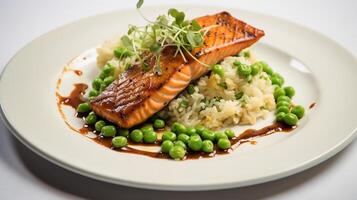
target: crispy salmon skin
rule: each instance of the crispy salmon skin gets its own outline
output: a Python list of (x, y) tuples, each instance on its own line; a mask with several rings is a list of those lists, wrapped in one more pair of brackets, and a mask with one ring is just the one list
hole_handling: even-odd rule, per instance
[(209, 68), (201, 64), (213, 65), (219, 62), (226, 57), (238, 54), (241, 50), (250, 46), (264, 36), (264, 32), (245, 23), (233, 17), (227, 12), (195, 18), (202, 27), (211, 27), (204, 37), (204, 43), (202, 47), (196, 48), (191, 52), (200, 62), (193, 59), (189, 59), (185, 62), (180, 55), (175, 56), (175, 49), (167, 48), (162, 52), (160, 61), (162, 74), (158, 75), (154, 72), (152, 67), (148, 70), (144, 70), (139, 66), (133, 66), (123, 73), (98, 96), (90, 101), (92, 109), (100, 116), (123, 128), (128, 128), (141, 123), (160, 110), (188, 86), (190, 82), (200, 77), (209, 71)]

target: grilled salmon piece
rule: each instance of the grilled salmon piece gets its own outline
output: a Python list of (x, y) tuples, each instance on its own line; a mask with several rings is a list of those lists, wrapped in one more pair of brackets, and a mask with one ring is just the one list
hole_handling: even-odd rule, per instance
[[(147, 71), (142, 70), (141, 66), (133, 66), (123, 73), (98, 96), (90, 101), (91, 107), (97, 114), (121, 127), (128, 128), (143, 122), (151, 116), (162, 109), (166, 105), (177, 95), (188, 86), (190, 82), (198, 78), (207, 73), (209, 69), (195, 60), (186, 55), (189, 60), (185, 63), (181, 55), (174, 56), (175, 49), (170, 48), (166, 48), (162, 53), (160, 61), (162, 70), (162, 75), (155, 74), (152, 68)], [(238, 54), (241, 50), (250, 46), (265, 35), (263, 31), (253, 27), (233, 17), (227, 12), (222, 12), (217, 14), (200, 17), (195, 20), (204, 28), (214, 25), (207, 33), (204, 37), (204, 45), (199, 48), (195, 48), (191, 53), (202, 62), (212, 66), (226, 57)]]

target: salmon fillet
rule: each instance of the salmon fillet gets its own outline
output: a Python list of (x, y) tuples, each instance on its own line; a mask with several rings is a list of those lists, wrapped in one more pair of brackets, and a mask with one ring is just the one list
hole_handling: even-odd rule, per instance
[[(98, 96), (90, 101), (91, 106), (95, 113), (104, 118), (121, 127), (128, 128), (143, 122), (167, 105), (170, 101), (188, 86), (190, 82), (200, 77), (210, 70), (187, 55), (188, 61), (184, 62), (183, 58), (179, 55), (174, 57), (175, 49), (166, 48), (162, 53), (160, 61), (162, 70), (162, 74), (158, 75), (154, 73), (152, 68), (148, 71), (143, 71), (140, 66), (133, 66), (123, 73)], [(200, 17), (196, 19), (203, 28), (214, 25), (207, 33), (204, 37), (204, 46), (193, 49), (192, 54), (202, 62), (210, 65), (214, 65), (226, 57), (238, 54), (241, 50), (250, 46), (258, 40), (264, 35), (264, 31), (255, 28), (233, 17), (227, 12), (222, 12), (217, 14)]]

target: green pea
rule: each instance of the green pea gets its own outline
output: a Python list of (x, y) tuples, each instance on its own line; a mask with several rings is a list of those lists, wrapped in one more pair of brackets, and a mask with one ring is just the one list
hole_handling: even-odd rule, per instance
[(252, 70), (250, 66), (242, 63), (238, 66), (238, 74), (243, 76), (247, 76), (251, 74)]
[(161, 151), (164, 153), (168, 153), (173, 146), (174, 148), (174, 144), (173, 142), (169, 140), (166, 140), (162, 142), (161, 147)]
[(163, 141), (170, 140), (171, 141), (175, 141), (176, 139), (176, 134), (170, 131), (166, 131), (163, 133), (162, 140)]
[(285, 113), (289, 113), (289, 107), (285, 106), (281, 106), (277, 108), (276, 113), (281, 113), (281, 112)]
[(207, 129), (203, 126), (201, 125), (196, 125), (195, 127), (197, 134), (202, 135), (203, 131)]
[(188, 141), (188, 146), (189, 146), (191, 150), (196, 151), (197, 151), (201, 150), (202, 146), (202, 141), (200, 137), (201, 136), (195, 135), (193, 137), (192, 135)]
[(217, 74), (222, 77), (224, 76), (224, 70), (222, 66), (218, 64), (214, 65), (212, 69), (213, 73)]
[(232, 138), (235, 137), (235, 135), (234, 131), (233, 131), (230, 129), (226, 129), (224, 133), (225, 133), (230, 140)]
[(228, 139), (228, 136), (223, 132), (216, 132), (215, 135), (215, 140), (218, 141), (221, 139)]
[(244, 94), (241, 90), (240, 92), (236, 92), (235, 95), (235, 99), (238, 100), (242, 98)]
[(280, 102), (276, 104), (276, 106), (277, 108), (283, 106), (289, 107), (290, 105), (290, 103), (286, 101), (280, 101)]
[(129, 130), (127, 129), (119, 128), (117, 129), (118, 135), (125, 137), (128, 137), (129, 135)]
[(251, 65), (251, 69), (252, 69), (251, 75), (255, 76), (255, 75), (259, 74), (262, 70), (262, 65), (259, 63), (253, 63), (255, 64)]
[(177, 138), (178, 140), (183, 142), (186, 143), (187, 143), (190, 137), (189, 135), (183, 134), (179, 134)]
[(270, 68), (268, 64), (262, 61), (257, 62), (263, 67), (263, 71), (269, 75), (273, 75), (274, 73), (273, 69), (271, 67)]
[(83, 113), (88, 112), (91, 110), (90, 104), (87, 102), (79, 104), (77, 108), (77, 112)]
[(93, 90), (94, 89), (98, 91), (100, 90), (100, 87), (103, 82), (103, 80), (99, 78), (95, 78), (92, 83)]
[(263, 71), (267, 73), (268, 75), (272, 75), (274, 73), (272, 69), (273, 68), (271, 68), (267, 65), (263, 65)]
[(190, 127), (186, 129), (186, 134), (190, 136), (196, 134), (197, 134), (197, 129), (192, 127)]
[(101, 130), (106, 124), (104, 120), (100, 120), (96, 122), (95, 125), (95, 130), (99, 132), (101, 132)]
[(242, 64), (241, 63), (241, 62), (238, 61), (234, 61), (233, 65), (236, 67), (237, 67)]
[(289, 113), (285, 115), (283, 119), (286, 124), (292, 126), (296, 125), (298, 122), (298, 118), (295, 114), (291, 113)]
[(276, 77), (270, 77), (270, 79), (273, 85), (276, 85), (281, 86), (282, 84), (280, 79)]
[(191, 84), (190, 84), (187, 89), (188, 94), (192, 94), (195, 93), (195, 90), (193, 85)]
[(184, 157), (186, 153), (186, 151), (183, 147), (179, 146), (175, 146), (171, 148), (169, 152), (170, 157), (176, 160), (182, 160)]
[(172, 131), (178, 134), (181, 133), (186, 133), (186, 128), (183, 124), (176, 122), (172, 125)]
[(101, 130), (101, 134), (105, 137), (114, 137), (116, 134), (116, 130), (115, 126), (111, 125), (108, 125), (104, 126)]
[(97, 120), (97, 117), (95, 113), (94, 112), (90, 112), (86, 118), (85, 119), (86, 124), (95, 124)]
[(99, 92), (97, 90), (94, 89), (90, 90), (90, 91), (88, 96), (91, 97), (95, 97), (99, 95)]
[(139, 143), (143, 141), (143, 134), (141, 130), (137, 129), (133, 130), (130, 134), (130, 139), (135, 142)]
[(217, 146), (221, 149), (225, 150), (230, 148), (231, 146), (231, 142), (227, 139), (222, 138), (218, 140)]
[(277, 114), (276, 117), (276, 121), (280, 122), (284, 121), (284, 118), (286, 114), (287, 113), (281, 112)]
[(275, 90), (274, 93), (274, 98), (277, 99), (281, 96), (285, 96), (285, 90), (281, 88), (279, 88)]
[(157, 140), (157, 136), (156, 132), (152, 131), (151, 132), (147, 132), (143, 133), (143, 139), (145, 143), (153, 143)]
[(101, 92), (105, 90), (107, 86), (108, 85), (104, 84), (104, 82), (103, 82), (100, 87), (99, 91)]
[(197, 136), (202, 137), (198, 134), (196, 133), (192, 135), (189, 137), (193, 136)]
[(189, 102), (185, 100), (182, 100), (179, 105), (181, 106), (179, 107), (186, 108), (189, 106)]
[(276, 103), (279, 103), (283, 101), (286, 102), (290, 103), (291, 101), (291, 99), (287, 96), (279, 96), (276, 101), (278, 102)]
[(208, 153), (210, 153), (214, 151), (214, 145), (212, 141), (210, 140), (204, 140), (202, 143), (202, 151)]
[(115, 79), (113, 76), (110, 76), (106, 77), (103, 81), (103, 83), (107, 86), (111, 84)]
[(146, 124), (142, 126), (140, 130), (144, 133), (143, 134), (147, 132), (153, 132), (154, 130), (153, 125), (151, 124)]
[(278, 74), (277, 73), (273, 74), (270, 78), (270, 79), (273, 85), (283, 86), (282, 85), (284, 84), (284, 80), (283, 77), (282, 77)]
[(289, 86), (285, 87), (284, 88), (286, 95), (287, 96), (291, 98), (295, 95), (295, 89), (293, 87)]
[(202, 133), (202, 138), (206, 140), (209, 140), (214, 141), (216, 136), (215, 137), (215, 133), (213, 131), (209, 130), (204, 130)]
[(305, 111), (304, 107), (303, 107), (299, 105), (298, 105), (294, 107), (293, 107), (291, 111), (291, 113), (295, 114), (300, 120), (304, 115)]
[(158, 129), (163, 128), (165, 127), (165, 123), (164, 120), (160, 119), (156, 119), (154, 122), (154, 128)]
[(285, 81), (283, 77), (278, 73), (274, 73), (273, 76), (278, 77), (281, 81), (283, 85)]
[(118, 137), (114, 137), (112, 140), (112, 146), (116, 148), (121, 148), (127, 146), (128, 142), (126, 137), (120, 136), (116, 136)]
[[(103, 72), (102, 71), (99, 75), (99, 78), (103, 80), (110, 75)], [(103, 81), (103, 83), (104, 83), (104, 82)]]
[(180, 141), (175, 141), (174, 144), (174, 146), (180, 146), (184, 148), (185, 149), (187, 149), (186, 144), (182, 141), (178, 140)]
[(102, 71), (103, 73), (109, 75), (113, 75), (114, 73), (115, 68), (111, 65), (110, 64), (106, 64), (103, 68)]

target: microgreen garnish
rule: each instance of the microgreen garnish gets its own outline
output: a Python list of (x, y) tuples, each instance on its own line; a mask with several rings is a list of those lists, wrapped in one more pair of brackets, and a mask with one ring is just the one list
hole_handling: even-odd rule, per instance
[(195, 48), (203, 45), (203, 37), (209, 28), (202, 28), (196, 20), (192, 20), (190, 21), (185, 19), (185, 13), (174, 8), (169, 9), (167, 15), (159, 15), (154, 22), (148, 19), (139, 11), (145, 0), (139, 0), (136, 5), (138, 11), (148, 23), (148, 25), (140, 27), (138, 26), (130, 25), (126, 35), (122, 36), (120, 45), (114, 54), (120, 59), (130, 56), (134, 56), (138, 64), (147, 70), (148, 66), (148, 60), (153, 56), (155, 59), (155, 64), (153, 69), (156, 74), (160, 75), (162, 71), (160, 64), (160, 57), (163, 50), (167, 47), (172, 47), (176, 49), (174, 56), (180, 55), (186, 63), (187, 61), (186, 55), (188, 55), (198, 62), (208, 67), (208, 65), (200, 61), (190, 53)]
[(145, 0), (139, 0), (136, 5), (137, 10), (138, 9), (143, 5), (144, 1)]

